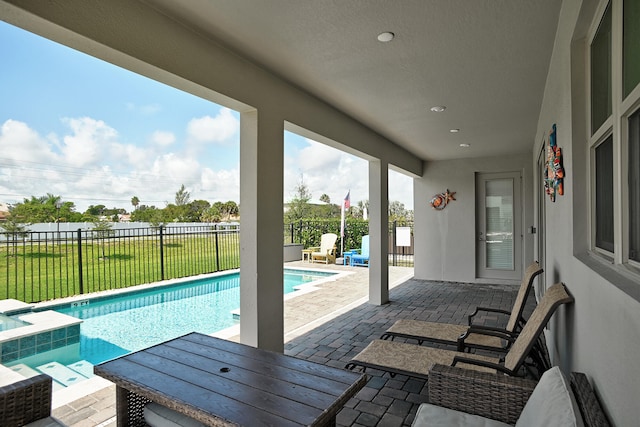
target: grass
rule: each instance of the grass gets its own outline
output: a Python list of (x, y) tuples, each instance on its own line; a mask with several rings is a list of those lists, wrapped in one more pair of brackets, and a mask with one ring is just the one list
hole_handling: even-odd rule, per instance
[(103, 290), (123, 288), (140, 284), (230, 269), (239, 267), (239, 246), (237, 233), (217, 235), (182, 235), (165, 236), (162, 251), (163, 264), (161, 261), (161, 249), (156, 237), (117, 238), (82, 241), (80, 249), (77, 243), (59, 242), (4, 244), (0, 247), (0, 299), (11, 298), (27, 302), (36, 302)]

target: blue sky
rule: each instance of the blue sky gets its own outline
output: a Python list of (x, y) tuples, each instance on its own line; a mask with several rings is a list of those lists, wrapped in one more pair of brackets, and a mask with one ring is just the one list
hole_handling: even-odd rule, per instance
[[(192, 200), (223, 201), (239, 201), (239, 116), (236, 112), (138, 75), (7, 24), (0, 22), (0, 126), (0, 203), (15, 203), (29, 197), (52, 193), (75, 203), (78, 211), (84, 211), (90, 205), (102, 204), (131, 210), (130, 198), (137, 196), (143, 204), (163, 207), (174, 200), (175, 194), (183, 183), (189, 192)], [(285, 133), (285, 202), (293, 196), (296, 184), (302, 179), (316, 200), (325, 193), (337, 204), (350, 189), (352, 204), (368, 198), (367, 169), (366, 161), (291, 133)], [(409, 209), (413, 209), (411, 178), (390, 171), (390, 200), (399, 200)]]

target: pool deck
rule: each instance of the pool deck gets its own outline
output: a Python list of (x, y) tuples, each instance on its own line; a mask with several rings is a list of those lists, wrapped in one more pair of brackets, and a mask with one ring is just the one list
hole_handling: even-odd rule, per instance
[[(351, 273), (336, 280), (323, 282), (315, 292), (285, 300), (285, 353), (294, 356), (342, 369), (348, 361), (372, 340), (376, 338), (398, 318), (411, 318), (452, 323), (465, 323), (467, 314), (477, 305), (510, 309), (517, 291), (517, 285), (480, 285), (413, 280), (413, 268), (390, 267), (389, 275), (391, 303), (380, 306), (368, 304), (368, 268), (337, 265), (311, 264), (301, 261), (286, 263), (286, 267), (315, 268)], [(337, 417), (337, 426), (409, 426), (420, 403), (427, 401), (426, 381), (414, 379), (399, 375), (393, 378), (374, 370), (367, 370), (371, 378), (366, 387), (347, 403)], [(54, 426), (115, 426), (115, 386), (99, 377), (71, 388), (54, 394), (52, 417), (30, 424), (31, 427)], [(226, 334), (227, 339), (238, 341), (239, 337), (231, 331)], [(486, 317), (485, 324), (495, 324), (496, 318)], [(529, 301), (531, 308), (535, 301)]]

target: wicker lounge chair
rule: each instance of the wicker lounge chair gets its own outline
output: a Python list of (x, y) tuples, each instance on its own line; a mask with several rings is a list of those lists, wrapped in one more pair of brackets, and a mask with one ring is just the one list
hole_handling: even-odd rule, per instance
[(321, 236), (321, 245), (318, 249), (317, 246), (311, 253), (311, 262), (324, 261), (325, 264), (331, 263), (335, 263), (336, 252), (336, 248), (335, 244), (337, 239), (337, 235), (333, 233), (326, 233)]
[[(535, 278), (544, 271), (535, 261), (527, 268), (511, 311), (492, 308), (478, 307), (468, 318), (468, 325), (461, 325), (406, 319), (397, 320), (380, 338), (386, 339), (398, 337), (417, 340), (419, 344), (427, 342), (456, 346), (458, 351), (463, 351), (471, 349), (479, 349), (506, 352), (515, 339), (525, 322), (523, 315), (524, 308)], [(505, 328), (497, 328), (473, 324), (474, 317), (480, 312), (489, 312), (510, 315)], [(486, 331), (493, 331), (494, 335), (488, 335)]]
[[(12, 372), (1, 372), (3, 386), (0, 386), (0, 425), (7, 427), (22, 426), (41, 419), (49, 417), (51, 412), (52, 396), (52, 379), (49, 375), (42, 374), (29, 378), (16, 379), (20, 376)], [(9, 371), (9, 369), (2, 366), (4, 370)]]
[[(489, 372), (501, 372), (509, 375), (518, 376), (524, 375), (525, 360), (530, 356), (541, 333), (558, 306), (574, 301), (568, 293), (563, 283), (558, 283), (548, 289), (513, 344), (503, 358), (497, 358), (449, 350), (383, 340), (374, 340), (347, 364), (346, 368), (352, 370), (357, 367), (378, 369), (389, 373), (393, 376), (400, 374), (427, 379), (430, 368), (437, 364), (447, 365)], [(536, 372), (531, 371), (531, 367), (526, 366), (532, 376), (537, 377), (546, 367), (536, 364)]]
[[(560, 425), (562, 420), (569, 421), (569, 425), (583, 425), (579, 422), (574, 423), (570, 414), (574, 413), (587, 427), (609, 427), (610, 424), (585, 374), (573, 371), (570, 376), (570, 387), (558, 368), (547, 371), (544, 378), (539, 382), (528, 379), (495, 374), (491, 374), (436, 364), (430, 371), (428, 386), (429, 404), (422, 404), (412, 426), (434, 425), (433, 412), (427, 407), (431, 405), (449, 409), (436, 410), (436, 412), (449, 411), (461, 412), (486, 418), (483, 420), (469, 416), (457, 417), (447, 417), (451, 425), (463, 420), (472, 425), (471, 419), (477, 421), (476, 425), (494, 425), (486, 419), (495, 420), (512, 425), (519, 422), (524, 425), (530, 425), (531, 417), (535, 418), (537, 425)], [(564, 384), (560, 387), (560, 375)], [(525, 415), (525, 406), (530, 406)], [(573, 405), (574, 398), (577, 407)]]

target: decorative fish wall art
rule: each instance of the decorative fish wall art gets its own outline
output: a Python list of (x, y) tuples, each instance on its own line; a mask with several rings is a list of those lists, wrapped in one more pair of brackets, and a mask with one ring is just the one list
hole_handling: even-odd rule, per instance
[(562, 161), (562, 153), (560, 147), (557, 146), (556, 135), (556, 125), (554, 124), (549, 135), (549, 141), (547, 149), (547, 153), (546, 166), (544, 170), (544, 180), (545, 192), (549, 195), (552, 202), (556, 201), (556, 195), (564, 195), (563, 181), (565, 173)]
[(456, 192), (451, 192), (447, 189), (445, 192), (437, 194), (430, 200), (430, 204), (434, 209), (439, 210), (444, 209), (451, 200), (456, 200), (454, 196)]

